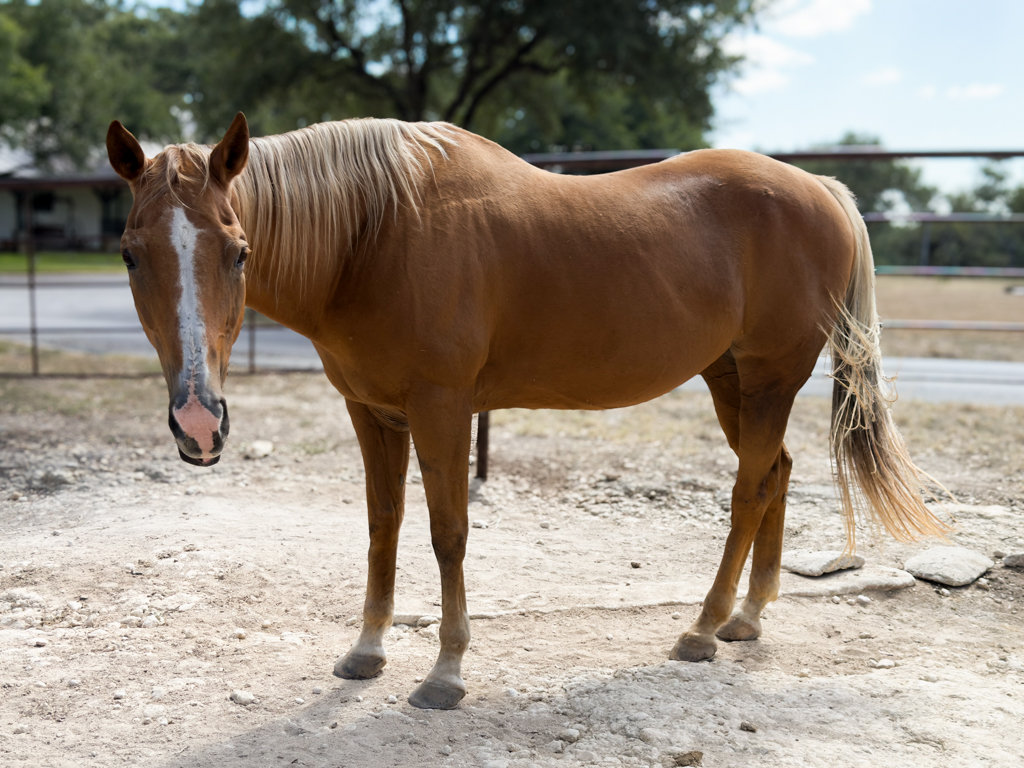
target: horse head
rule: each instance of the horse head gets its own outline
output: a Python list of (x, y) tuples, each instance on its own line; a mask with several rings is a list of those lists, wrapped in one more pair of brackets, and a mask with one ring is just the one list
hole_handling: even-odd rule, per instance
[(141, 324), (159, 356), (169, 393), (169, 424), (183, 461), (200, 466), (211, 466), (219, 460), (229, 430), (228, 409), (222, 392), (232, 346), (242, 327), (245, 302), (245, 263), (250, 251), (233, 202), (232, 181), (244, 170), (248, 158), (249, 132), (244, 115), (238, 114), (220, 143), (212, 149), (196, 145), (170, 146), (153, 158), (147, 158), (137, 139), (116, 120), (110, 125), (106, 141), (109, 159), (114, 170), (130, 184), (134, 200), (121, 241), (121, 249)]

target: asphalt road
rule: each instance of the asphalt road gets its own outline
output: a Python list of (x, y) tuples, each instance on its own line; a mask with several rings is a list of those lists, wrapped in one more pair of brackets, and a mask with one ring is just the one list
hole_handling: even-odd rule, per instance
[[(154, 357), (155, 353), (142, 332), (125, 275), (109, 273), (100, 275), (40, 275), (37, 303), (41, 343), (51, 347), (94, 353), (120, 353)], [(897, 376), (896, 386), (901, 398), (940, 402), (1024, 405), (1024, 363), (926, 358), (887, 358), (884, 362), (886, 376)], [(284, 327), (258, 328), (256, 342), (256, 364), (262, 368), (295, 368), (322, 369), (322, 365), (310, 341)], [(15, 334), (9, 330), (28, 327), (29, 306), (24, 277), (0, 276), (0, 337), (27, 342), (27, 333)], [(831, 397), (832, 383), (828, 376), (828, 361), (823, 357), (801, 395)], [(244, 331), (234, 349), (235, 364), (244, 365), (248, 359), (248, 336)], [(115, 333), (67, 333), (51, 329), (85, 330), (98, 327), (117, 328)], [(700, 377), (682, 385), (685, 390), (707, 390)]]

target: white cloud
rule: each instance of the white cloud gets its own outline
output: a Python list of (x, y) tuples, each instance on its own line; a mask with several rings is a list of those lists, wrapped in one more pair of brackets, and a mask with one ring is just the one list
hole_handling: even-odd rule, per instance
[(867, 74), (862, 78), (862, 82), (867, 85), (876, 86), (888, 85), (900, 82), (903, 78), (903, 74), (901, 70), (895, 67), (890, 66), (881, 68)]
[(777, 90), (786, 86), (790, 80), (788, 70), (808, 65), (814, 62), (814, 57), (759, 34), (747, 34), (745, 35), (729, 35), (723, 42), (723, 48), (727, 54), (744, 57), (742, 74), (732, 85), (737, 92), (745, 95), (772, 90)]
[(852, 26), (856, 18), (872, 10), (872, 0), (778, 0), (764, 16), (765, 28), (770, 31), (793, 37), (817, 37), (828, 33), (843, 31)]
[(971, 84), (963, 87), (956, 86), (951, 87), (946, 90), (946, 96), (951, 99), (980, 100), (990, 99), (998, 96), (1002, 94), (1004, 90), (1004, 86), (1000, 84)]
[(932, 99), (937, 95), (938, 89), (935, 85), (931, 84), (922, 87), (917, 91), (920, 98), (927, 99)]

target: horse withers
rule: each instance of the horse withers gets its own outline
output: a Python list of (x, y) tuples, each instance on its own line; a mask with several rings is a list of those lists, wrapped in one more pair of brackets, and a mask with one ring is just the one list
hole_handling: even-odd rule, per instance
[[(792, 404), (826, 342), (831, 343), (835, 383), (831, 443), (850, 546), (858, 508), (903, 540), (948, 530), (921, 502), (922, 475), (908, 457), (883, 391), (871, 251), (865, 227), (844, 185), (752, 153), (706, 149), (640, 168), (594, 177), (559, 176), (533, 167), (491, 142), (450, 125), (366, 119), (324, 123), (278, 136), (252, 139), (240, 113), (217, 146), (175, 145), (149, 160), (133, 136), (115, 121), (106, 141), (112, 167), (130, 183), (135, 200), (121, 244), (140, 318), (159, 355), (169, 389), (171, 426), (183, 460), (212, 465), (223, 450), (228, 424), (222, 385), (246, 304), (313, 340), (331, 384), (346, 398), (365, 464), (370, 540), (367, 590), (360, 638), (334, 668), (341, 678), (372, 678), (387, 662), (382, 638), (392, 619), (398, 533), (403, 517), (411, 434), (416, 444), (442, 586), (441, 650), (435, 666), (408, 698), (415, 707), (451, 708), (466, 695), (460, 667), (470, 634), (462, 568), (468, 535), (468, 464), (473, 413), (503, 408), (613, 409), (653, 399), (698, 374), (707, 381), (726, 439), (739, 458), (729, 534), (718, 573), (697, 620), (675, 643), (669, 658), (696, 662), (714, 656), (717, 637), (742, 641), (759, 637), (761, 609), (777, 597), (787, 488), (792, 461), (782, 441)], [(753, 561), (747, 597), (733, 613), (740, 573), (752, 548)]]

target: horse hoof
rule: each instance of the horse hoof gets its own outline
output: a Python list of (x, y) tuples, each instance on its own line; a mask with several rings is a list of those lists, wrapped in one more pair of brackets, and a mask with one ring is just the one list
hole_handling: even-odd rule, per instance
[(386, 663), (386, 657), (382, 655), (358, 653), (351, 651), (338, 660), (334, 668), (334, 676), (346, 679), (366, 679), (374, 677), (379, 674)]
[(716, 653), (717, 645), (713, 637), (686, 633), (681, 636), (673, 648), (669, 656), (670, 660), (688, 661), (693, 662), (706, 660), (712, 658)]
[(419, 685), (408, 698), (408, 702), (415, 707), (423, 709), (451, 709), (456, 707), (466, 694), (465, 686), (461, 683), (457, 686), (437, 681), (433, 681), (428, 679)]
[(756, 618), (751, 620), (738, 613), (733, 615), (729, 621), (717, 630), (716, 634), (718, 638), (729, 641), (745, 641), (757, 639), (761, 634), (761, 627), (760, 620)]

